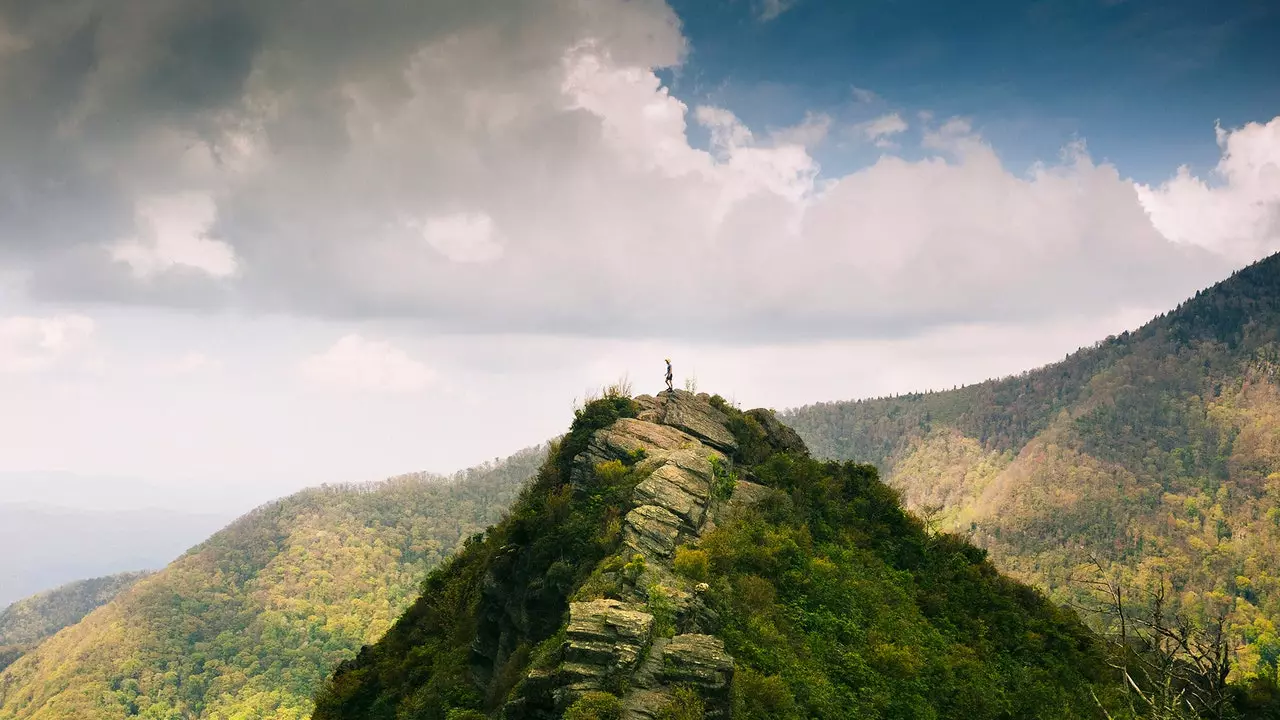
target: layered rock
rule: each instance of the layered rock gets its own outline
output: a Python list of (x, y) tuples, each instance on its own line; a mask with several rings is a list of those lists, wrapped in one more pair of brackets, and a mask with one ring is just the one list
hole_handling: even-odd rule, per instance
[(639, 418), (679, 429), (697, 438), (709, 446), (727, 452), (737, 450), (738, 442), (727, 428), (728, 416), (710, 404), (710, 397), (704, 394), (695, 395), (687, 391), (675, 390), (661, 393), (657, 396), (641, 396), (635, 399), (644, 409)]
[[(637, 418), (620, 420), (596, 432), (571, 467), (571, 482), (581, 487), (593, 481), (600, 464), (617, 460), (630, 467), (638, 480), (633, 493), (634, 506), (622, 520), (622, 554), (612, 562), (627, 563), (630, 572), (611, 571), (618, 584), (614, 597), (572, 602), (558, 669), (531, 675), (525, 683), (544, 689), (561, 711), (588, 690), (604, 690), (621, 696), (627, 720), (653, 718), (673, 700), (676, 687), (693, 687), (705, 701), (709, 718), (729, 717), (729, 689), (735, 664), (720, 639), (712, 635), (718, 620), (700, 598), (707, 586), (677, 575), (672, 562), (679, 546), (696, 543), (733, 509), (762, 500), (771, 490), (740, 478), (733, 482), (728, 497), (716, 497), (716, 487), (730, 481), (731, 458), (739, 444), (727, 426), (729, 417), (712, 405), (707, 396), (677, 391), (635, 398), (642, 410)], [(803, 442), (766, 410), (752, 415), (775, 448), (804, 450)]]

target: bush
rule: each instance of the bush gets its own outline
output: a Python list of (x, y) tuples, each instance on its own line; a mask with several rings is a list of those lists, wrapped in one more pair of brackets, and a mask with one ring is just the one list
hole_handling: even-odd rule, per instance
[(708, 552), (685, 546), (676, 549), (674, 561), (674, 567), (677, 572), (690, 579), (701, 582), (707, 580), (710, 568)]
[(620, 720), (622, 716), (622, 704), (618, 697), (606, 692), (592, 691), (585, 693), (567, 709), (563, 716), (564, 720)]
[(454, 709), (448, 712), (445, 720), (488, 720), (487, 716), (477, 710), (467, 709), (464, 710)]
[(694, 689), (687, 686), (681, 686), (676, 689), (672, 701), (658, 711), (657, 720), (705, 720), (705, 704), (701, 697)]
[(745, 720), (772, 720), (791, 717), (795, 714), (795, 701), (785, 682), (779, 676), (766, 676), (744, 667), (739, 669), (735, 674), (732, 687), (734, 707), (733, 717)]
[(648, 587), (648, 609), (653, 618), (653, 632), (656, 637), (673, 637), (676, 633), (676, 606), (669, 596), (667, 588), (659, 584), (654, 584)]

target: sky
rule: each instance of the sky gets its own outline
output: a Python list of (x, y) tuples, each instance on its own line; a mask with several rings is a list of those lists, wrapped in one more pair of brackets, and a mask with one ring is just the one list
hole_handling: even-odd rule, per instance
[(313, 0), (0, 0), (0, 398), (0, 500), (93, 506), (85, 482), (119, 490), (119, 504), (239, 510), (312, 484), (371, 480), (414, 470), (445, 472), (506, 455), (565, 431), (576, 399), (626, 375), (640, 392), (661, 390), (664, 356), (673, 358), (677, 379), (748, 405), (774, 407), (950, 387), (1029, 369), (1141, 323), (1280, 246), (1280, 9), (1270, 3), (1125, 0), (948, 3), (793, 0), (435, 0), (428, 2)]

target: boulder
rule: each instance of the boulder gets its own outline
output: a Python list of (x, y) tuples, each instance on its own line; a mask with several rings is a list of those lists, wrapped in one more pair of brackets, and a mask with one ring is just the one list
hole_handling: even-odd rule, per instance
[(559, 680), (568, 694), (562, 696), (562, 700), (585, 691), (604, 687), (608, 679), (619, 674), (627, 675), (637, 667), (648, 644), (653, 624), (653, 616), (636, 607), (611, 598), (591, 601), (570, 603), (570, 618), (566, 631), (566, 640), (563, 650), (563, 661), (559, 670)]
[(635, 496), (638, 502), (663, 508), (678, 516), (685, 521), (690, 529), (699, 528), (703, 520), (710, 490), (709, 483), (704, 479), (696, 476), (673, 463), (668, 462), (655, 470), (639, 483), (635, 491)]
[(670, 557), (673, 553), (680, 530), (681, 519), (669, 510), (655, 505), (642, 505), (630, 511), (625, 517), (623, 541), (626, 546), (650, 559)]
[(686, 683), (710, 689), (726, 689), (731, 681), (734, 665), (733, 658), (726, 652), (723, 641), (713, 635), (685, 634), (673, 637), (663, 650), (663, 680), (670, 685)]
[(727, 428), (728, 417), (701, 397), (685, 391), (677, 390), (660, 394), (655, 402), (656, 408), (644, 414), (659, 423), (677, 428), (724, 452), (732, 452), (738, 448), (737, 441)]

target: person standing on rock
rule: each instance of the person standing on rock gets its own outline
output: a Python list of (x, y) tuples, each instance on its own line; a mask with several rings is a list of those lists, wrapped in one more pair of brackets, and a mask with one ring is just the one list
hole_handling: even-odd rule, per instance
[(666, 371), (665, 380), (668, 392), (674, 392), (673, 383), (673, 375), (671, 361), (669, 358), (665, 359), (666, 365)]

